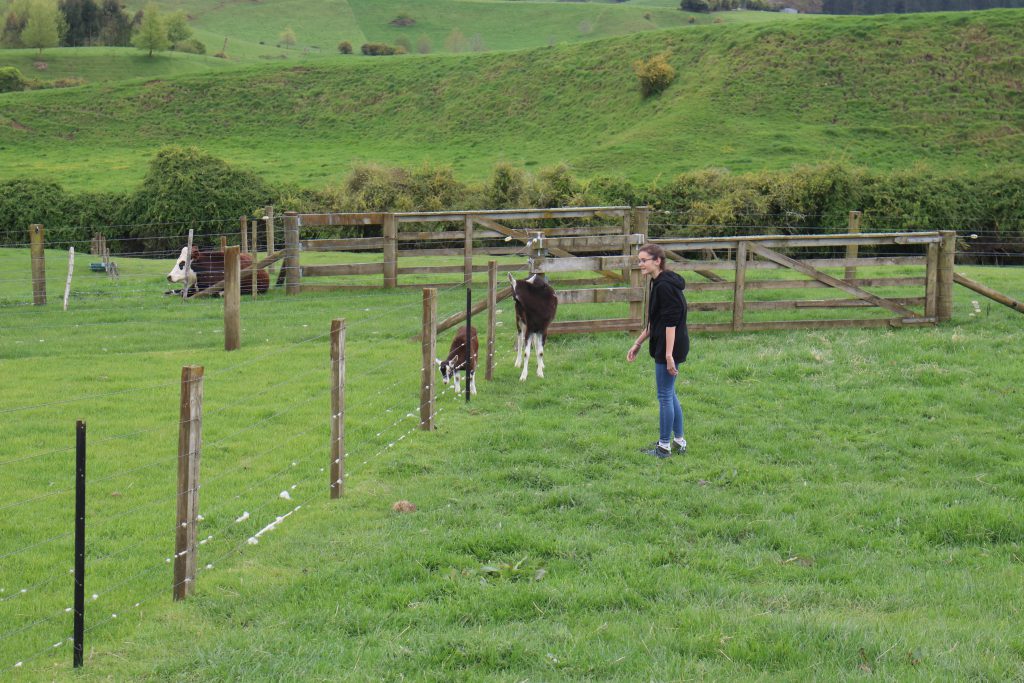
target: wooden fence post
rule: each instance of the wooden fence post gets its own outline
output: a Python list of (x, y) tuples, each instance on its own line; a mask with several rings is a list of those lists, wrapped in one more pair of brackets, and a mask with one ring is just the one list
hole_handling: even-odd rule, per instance
[[(643, 299), (640, 303), (641, 330), (647, 327), (648, 321), (648, 305), (649, 289), (647, 286), (648, 282), (638, 270), (635, 270), (638, 285), (644, 287)], [(636, 226), (637, 233), (643, 235), (642, 241), (646, 244), (649, 240), (649, 218), (650, 208), (646, 206), (636, 208), (637, 215)], [(639, 250), (643, 245), (642, 243), (636, 252), (638, 256)]]
[(493, 379), (494, 355), (496, 336), (497, 290), (497, 264), (496, 260), (489, 260), (488, 265), (488, 289), (487, 348), (487, 352), (485, 378), (488, 382)]
[(637, 233), (642, 234), (645, 242), (647, 241), (648, 237), (650, 207), (646, 206), (634, 208), (635, 214), (635, 223), (634, 232)]
[(382, 227), (383, 239), (383, 288), (397, 288), (397, 265), (398, 253), (397, 230), (398, 225), (396, 216), (392, 213), (386, 213)]
[(177, 517), (174, 565), (173, 600), (181, 600), (193, 594), (197, 561), (196, 556), (197, 519), (202, 425), (203, 380), (204, 370), (203, 366), (183, 366), (181, 376), (178, 460)]
[(227, 247), (227, 240), (226, 236), (221, 236), (220, 239), (220, 250), (222, 253), (226, 251)]
[[(861, 222), (862, 215), (861, 211), (850, 211), (848, 219), (848, 228), (847, 232), (851, 234), (860, 234)], [(859, 246), (855, 244), (846, 246), (846, 259), (853, 259), (858, 258)], [(851, 281), (856, 279), (856, 266), (847, 266), (845, 270), (844, 280)]]
[[(634, 216), (634, 233), (642, 235), (641, 243), (632, 245), (630, 253), (633, 257), (638, 256), (639, 250), (648, 240), (649, 220), (650, 207), (646, 206), (633, 208)], [(646, 308), (647, 304), (645, 291), (644, 299), (639, 302), (630, 302), (630, 318), (643, 321), (640, 330), (645, 326)], [(644, 283), (642, 275), (634, 262), (631, 266), (629, 283), (631, 287), (642, 287)]]
[(955, 262), (956, 235), (955, 231), (939, 231), (942, 239), (939, 249), (937, 269), (936, 298), (936, 316), (938, 322), (945, 322), (951, 319), (953, 307), (953, 278)]
[(434, 383), (437, 333), (437, 290), (433, 288), (423, 288), (423, 307), (421, 332), (422, 350), (422, 376), (420, 400), (420, 429), (428, 431), (433, 430), (433, 424), (435, 400), (435, 387)]
[(467, 215), (464, 218), (464, 285), (471, 288), (473, 271), (472, 269), (473, 255), (473, 240), (474, 224), (471, 216)]
[(285, 213), (284, 223), (285, 227), (285, 271), (286, 277), (285, 290), (288, 295), (298, 294), (301, 290), (301, 271), (299, 259), (299, 224), (297, 212), (290, 211)]
[(41, 224), (33, 224), (29, 226), (30, 238), (31, 269), (34, 305), (46, 305), (45, 254), (45, 227)]
[(251, 273), (251, 298), (257, 299), (258, 281), (258, 269), (255, 267), (259, 259), (258, 239), (257, 220), (250, 221), (251, 243), (252, 262)]
[[(629, 256), (632, 252), (632, 246), (629, 237), (633, 231), (633, 212), (631, 210), (624, 213), (622, 235), (623, 233), (622, 256)], [(631, 283), (631, 273), (632, 269), (630, 265), (622, 269), (621, 274), (622, 281), (625, 285)], [(630, 308), (632, 312), (632, 304)]]
[(743, 240), (738, 240), (735, 255), (735, 274), (732, 319), (732, 329), (736, 332), (742, 331), (743, 327), (743, 322), (745, 302), (745, 276), (747, 260), (747, 242)]
[(248, 238), (248, 218), (244, 215), (240, 217), (240, 237), (241, 253), (249, 253)]
[(345, 353), (346, 323), (344, 319), (333, 319), (331, 326), (331, 408), (330, 481), (330, 495), (332, 499), (341, 497), (344, 492), (345, 438), (344, 425)]
[(940, 245), (934, 242), (927, 245), (926, 262), (925, 297), (925, 317), (936, 318), (937, 314), (937, 295), (938, 269)]
[[(266, 205), (264, 213), (264, 217), (266, 229), (266, 235), (265, 240), (268, 257), (272, 255), (275, 251), (274, 216), (274, 207), (271, 205)], [(268, 267), (268, 275), (272, 276), (276, 273), (277, 267), (275, 262)]]
[(224, 287), (222, 295), (224, 303), (224, 329), (225, 351), (240, 349), (240, 259), (238, 246), (231, 246), (225, 251), (224, 268)]

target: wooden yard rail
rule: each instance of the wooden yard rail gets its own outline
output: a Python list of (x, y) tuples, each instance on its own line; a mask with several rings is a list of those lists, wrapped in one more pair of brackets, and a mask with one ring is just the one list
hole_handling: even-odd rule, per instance
[[(955, 236), (953, 232), (845, 234), (817, 236), (755, 236), (650, 240), (663, 247), (673, 260), (672, 269), (682, 272), (689, 281), (686, 290), (691, 313), (711, 312), (730, 313), (728, 322), (703, 322), (690, 317), (689, 328), (694, 331), (743, 331), (854, 326), (896, 326), (937, 323), (950, 319), (952, 308), (952, 262)], [(545, 274), (625, 269), (635, 274), (631, 286), (585, 290), (557, 290), (561, 304), (630, 302), (629, 317), (594, 320), (557, 321), (551, 325), (550, 334), (582, 332), (637, 330), (645, 325), (642, 312), (646, 289), (640, 284), (634, 256), (602, 256), (558, 258), (536, 254), (531, 259), (531, 271)], [(882, 310), (888, 316), (835, 319), (806, 317), (794, 320), (750, 320), (747, 313), (779, 310), (810, 311), (833, 308)], [(823, 288), (846, 295), (826, 298), (760, 298), (766, 291)], [(857, 267), (919, 269), (920, 273), (843, 279)], [(845, 256), (864, 246), (898, 249), (900, 254), (873, 257)], [(804, 277), (798, 279), (752, 278), (750, 272), (786, 269)], [(874, 292), (869, 289), (915, 288), (919, 291), (899, 296)], [(844, 257), (799, 257), (799, 251), (844, 253)], [(731, 294), (730, 300), (714, 301), (704, 300), (703, 294), (712, 292)]]
[[(380, 275), (383, 288), (408, 287), (444, 287), (457, 283), (411, 284), (398, 282), (401, 276), (461, 274), (463, 283), (470, 283), (474, 273), (487, 272), (487, 264), (474, 262), (474, 257), (523, 256), (523, 262), (499, 265), (500, 272), (522, 271), (527, 268), (526, 256), (535, 238), (540, 234), (550, 254), (567, 257), (577, 254), (614, 251), (628, 255), (632, 247), (623, 240), (640, 228), (646, 232), (647, 209), (619, 206), (458, 212), (285, 214), (285, 272), (287, 293), (373, 287), (378, 285), (340, 283), (338, 277)], [(302, 252), (370, 252), (381, 256), (365, 262), (313, 265), (300, 263)], [(302, 229), (352, 228), (357, 226), (369, 228), (374, 234), (364, 236), (312, 239), (302, 239)], [(461, 256), (463, 263), (456, 265), (400, 265), (413, 257), (440, 257)], [(535, 227), (536, 222), (600, 221), (601, 225), (559, 225), (555, 227)], [(599, 281), (629, 279), (628, 270), (599, 272)], [(439, 223), (455, 224), (461, 228), (435, 231), (415, 228)], [(335, 281), (327, 283), (307, 283), (306, 278), (331, 277)]]

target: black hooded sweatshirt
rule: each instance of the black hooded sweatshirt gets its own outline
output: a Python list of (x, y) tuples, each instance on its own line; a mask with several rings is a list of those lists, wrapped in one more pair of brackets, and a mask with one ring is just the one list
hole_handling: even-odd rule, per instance
[(676, 326), (675, 340), (672, 356), (677, 364), (685, 362), (689, 349), (689, 341), (687, 327), (687, 303), (683, 291), (686, 282), (680, 275), (672, 271), (664, 270), (658, 277), (651, 279), (648, 308), (649, 334), (649, 353), (656, 363), (666, 363), (666, 327)]

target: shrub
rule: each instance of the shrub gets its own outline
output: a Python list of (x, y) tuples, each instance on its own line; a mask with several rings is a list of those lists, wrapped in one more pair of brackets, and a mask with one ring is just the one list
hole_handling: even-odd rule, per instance
[(351, 43), (348, 41), (340, 41), (337, 47), (339, 53), (344, 54), (352, 54), (353, 50)]
[(575, 197), (581, 194), (582, 186), (574, 177), (566, 164), (559, 164), (555, 166), (543, 169), (538, 174), (537, 178), (538, 194), (537, 199), (541, 207), (552, 207), (576, 205)]
[(21, 91), (26, 89), (27, 85), (27, 81), (21, 73), (16, 67), (8, 66), (0, 67), (0, 93)]
[(525, 170), (508, 163), (503, 162), (495, 165), (489, 182), (485, 190), (485, 195), (488, 202), (488, 208), (527, 208), (531, 202), (528, 200), (530, 183)]
[(413, 210), (413, 202), (407, 191), (408, 185), (408, 172), (399, 168), (388, 168), (375, 164), (360, 164), (353, 167), (344, 184), (344, 192), (346, 196), (346, 208), (351, 211), (406, 211)]
[(668, 53), (663, 53), (646, 60), (638, 60), (633, 63), (633, 68), (639, 79), (642, 94), (644, 98), (663, 92), (675, 79), (676, 71), (667, 61)]
[(412, 51), (412, 47), (411, 42), (408, 37), (402, 36), (395, 40), (396, 53), (399, 50), (403, 50), (405, 54), (406, 54)]
[(397, 27), (403, 27), (415, 25), (416, 21), (412, 17), (404, 13), (400, 14), (390, 21), (390, 25)]
[(596, 203), (609, 205), (634, 206), (645, 203), (634, 185), (628, 180), (621, 177), (607, 176), (598, 176), (591, 179), (586, 186), (586, 193), (595, 198)]
[(422, 36), (417, 40), (416, 47), (416, 51), (420, 54), (429, 54), (432, 50), (432, 45), (430, 39), (426, 36)]
[(62, 217), (66, 196), (62, 187), (56, 183), (42, 180), (17, 179), (0, 182), (0, 239), (5, 245), (22, 244), (28, 241), (28, 225), (38, 223), (45, 225), (49, 231)]
[(131, 199), (130, 213), (133, 223), (126, 236), (137, 238), (135, 249), (167, 248), (167, 237), (183, 237), (187, 235), (187, 222), (199, 221), (200, 235), (205, 227), (214, 232), (219, 230), (219, 225), (207, 222), (212, 218), (227, 218), (248, 214), (252, 209), (272, 202), (272, 190), (261, 178), (250, 172), (233, 168), (224, 161), (209, 155), (194, 147), (168, 147), (160, 151), (153, 160), (140, 188)]
[(175, 43), (174, 50), (179, 52), (202, 55), (206, 54), (206, 47), (204, 43), (195, 38), (191, 38)]
[(379, 56), (394, 55), (396, 52), (396, 48), (382, 43), (364, 43), (361, 47), (362, 54), (370, 56)]
[(409, 193), (416, 211), (440, 211), (456, 209), (464, 206), (465, 197), (467, 193), (465, 185), (455, 178), (453, 169), (449, 166), (435, 166), (425, 163), (413, 171), (409, 179)]

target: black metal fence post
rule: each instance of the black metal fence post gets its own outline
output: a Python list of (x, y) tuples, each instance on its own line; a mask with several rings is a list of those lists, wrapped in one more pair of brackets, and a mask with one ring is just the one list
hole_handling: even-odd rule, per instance
[(86, 437), (86, 422), (80, 420), (76, 421), (76, 485), (75, 518), (74, 613), (73, 636), (73, 667), (77, 668), (83, 665), (84, 639), (85, 531)]

